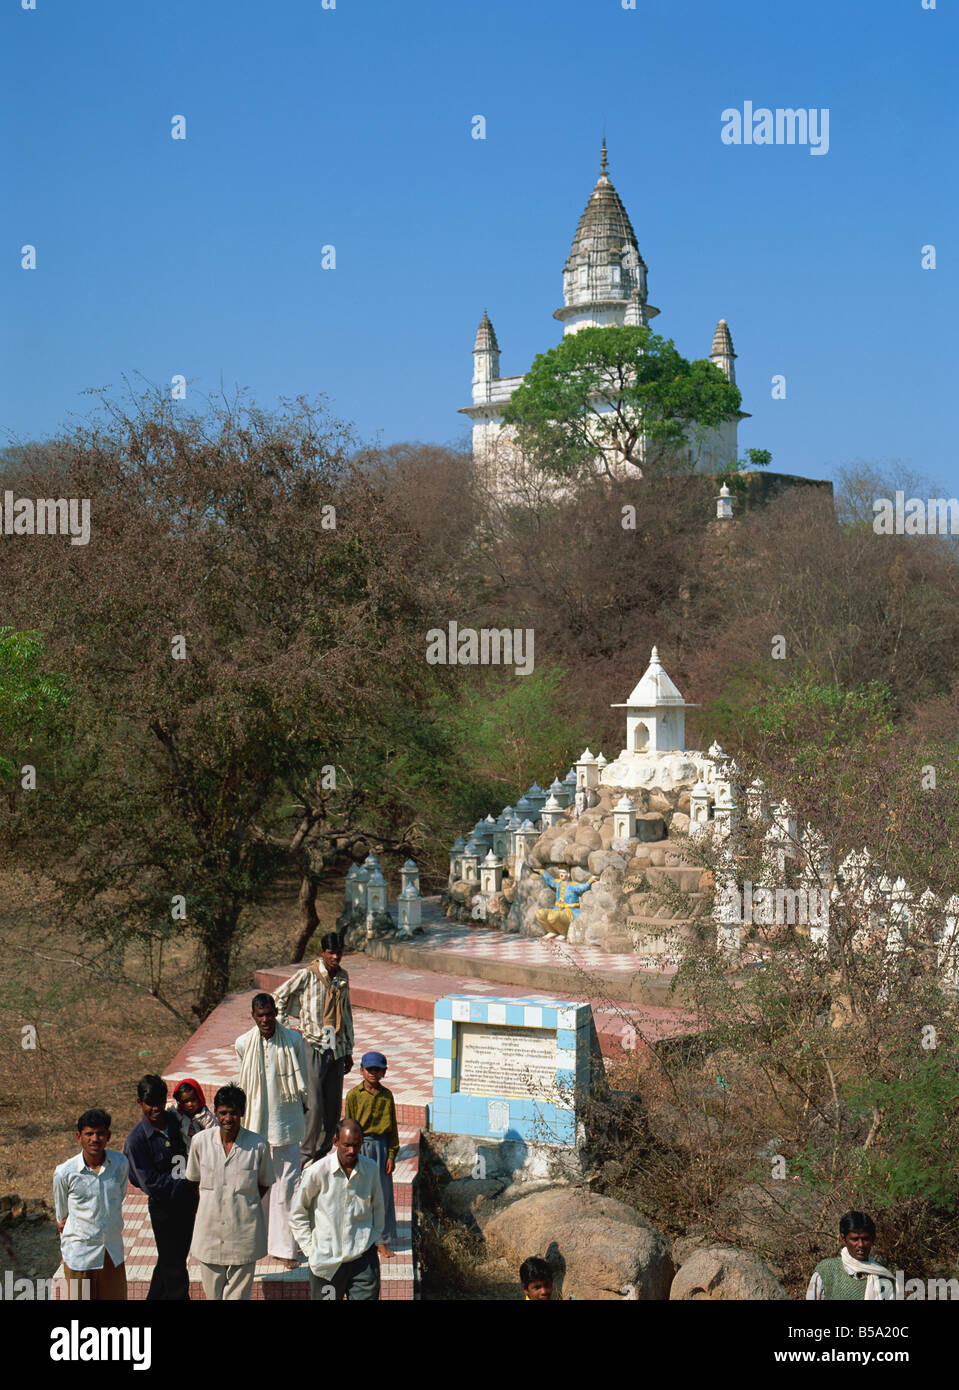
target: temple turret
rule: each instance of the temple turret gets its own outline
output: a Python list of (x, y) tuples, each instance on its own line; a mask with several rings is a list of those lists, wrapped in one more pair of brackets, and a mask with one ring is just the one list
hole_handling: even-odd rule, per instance
[(647, 303), (646, 265), (641, 255), (631, 222), (607, 171), (607, 149), (603, 139), (599, 177), (577, 227), (570, 254), (563, 269), (564, 305), (553, 316), (564, 323), (564, 334), (588, 326), (635, 324), (644, 326), (660, 311)]

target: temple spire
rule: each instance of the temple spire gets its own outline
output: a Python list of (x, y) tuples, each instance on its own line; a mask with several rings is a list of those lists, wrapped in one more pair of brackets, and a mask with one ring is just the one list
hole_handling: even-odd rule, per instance
[(604, 177), (608, 176), (607, 163), (607, 147), (604, 133), (601, 149), (601, 159), (600, 176)]

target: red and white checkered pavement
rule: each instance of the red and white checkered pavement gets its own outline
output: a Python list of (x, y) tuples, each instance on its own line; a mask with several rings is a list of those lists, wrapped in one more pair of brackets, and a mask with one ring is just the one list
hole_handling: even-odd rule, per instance
[(641, 970), (649, 970), (661, 974), (675, 973), (676, 965), (665, 963), (658, 958), (646, 958), (634, 953), (611, 953), (589, 945), (570, 945), (563, 937), (550, 940), (507, 933), (497, 929), (451, 922), (443, 916), (438, 899), (424, 900), (422, 912), (423, 934), (403, 943), (406, 949), (424, 953), (439, 951), (484, 960), (495, 960), (533, 967), (553, 966), (570, 969), (571, 977), (578, 971), (629, 976)]

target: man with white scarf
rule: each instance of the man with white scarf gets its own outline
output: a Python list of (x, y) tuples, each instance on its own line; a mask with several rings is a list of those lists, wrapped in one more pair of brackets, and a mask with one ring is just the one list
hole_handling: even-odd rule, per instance
[(288, 1221), (300, 1175), (300, 1147), (305, 1135), (306, 1067), (302, 1035), (277, 1023), (275, 1000), (269, 993), (259, 993), (252, 1000), (254, 1027), (236, 1040), (236, 1054), (240, 1069), (238, 1083), (246, 1095), (245, 1127), (268, 1142), (276, 1179), (263, 1199), (267, 1225), (268, 1255), (290, 1270), (298, 1265), (297, 1252)]
[(863, 1212), (849, 1211), (840, 1218), (839, 1231), (842, 1244), (839, 1255), (822, 1261), (816, 1266), (807, 1289), (806, 1299), (820, 1301), (858, 1300), (873, 1301), (897, 1299), (895, 1275), (883, 1265), (869, 1257), (875, 1237), (875, 1225), (871, 1218)]

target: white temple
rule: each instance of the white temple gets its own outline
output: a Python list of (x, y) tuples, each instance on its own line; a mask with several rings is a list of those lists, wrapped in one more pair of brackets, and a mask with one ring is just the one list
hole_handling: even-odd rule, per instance
[[(608, 175), (606, 146), (603, 140), (599, 177), (579, 222), (563, 272), (563, 304), (553, 314), (563, 325), (564, 336), (587, 326), (646, 326), (660, 311), (647, 300), (647, 270), (630, 219)], [(510, 447), (511, 431), (502, 424), (502, 409), (523, 380), (523, 375), (500, 376), (500, 349), (493, 325), (485, 309), (474, 342), (472, 404), (461, 411), (473, 421), (473, 464), (492, 487), (501, 486), (516, 462)], [(690, 443), (698, 471), (716, 473), (736, 463), (738, 420), (730, 420), (698, 437), (698, 431), (690, 430)], [(734, 384), (736, 355), (725, 318), (718, 320), (709, 357)], [(619, 465), (626, 474), (636, 476), (636, 469), (630, 465)], [(610, 464), (618, 472), (615, 459)]]

